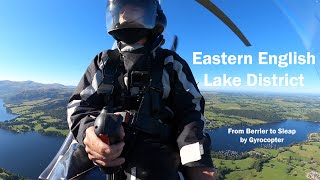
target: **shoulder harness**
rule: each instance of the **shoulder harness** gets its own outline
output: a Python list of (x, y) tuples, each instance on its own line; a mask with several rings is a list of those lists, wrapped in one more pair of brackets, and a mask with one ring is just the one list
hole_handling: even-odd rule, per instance
[[(129, 111), (132, 118), (130, 122), (129, 121), (129, 126), (133, 128), (163, 139), (167, 139), (170, 134), (170, 129), (168, 125), (163, 123), (160, 119), (173, 118), (173, 114), (163, 106), (162, 99), (163, 90), (162, 77), (164, 65), (164, 60), (168, 52), (164, 51), (164, 53), (157, 52), (157, 56), (153, 60), (151, 56), (150, 56), (148, 61), (150, 62), (149, 67), (149, 81), (146, 86), (144, 93), (141, 95), (139, 107), (137, 111), (131, 111), (131, 109), (123, 109), (121, 110)], [(119, 82), (117, 78), (120, 76), (123, 70), (123, 63), (120, 59), (120, 52), (117, 49), (113, 50), (109, 50), (104, 54), (108, 57), (101, 57), (106, 59), (103, 69), (103, 80), (98, 89), (98, 94), (104, 94), (105, 102), (108, 112), (112, 113), (117, 111), (117, 107), (115, 107), (115, 98), (116, 91), (123, 90), (123, 84)], [(126, 102), (124, 101), (122, 106), (125, 107)]]

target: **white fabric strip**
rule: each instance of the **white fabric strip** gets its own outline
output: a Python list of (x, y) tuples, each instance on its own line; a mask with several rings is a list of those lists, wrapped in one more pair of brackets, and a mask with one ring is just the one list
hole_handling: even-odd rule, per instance
[(182, 70), (183, 67), (181, 63), (177, 61), (174, 61), (173, 66), (174, 70), (177, 72), (179, 81), (181, 82), (185, 90), (192, 94), (194, 98), (192, 101), (196, 106), (195, 110), (199, 111), (201, 110), (200, 103), (201, 98), (202, 98), (201, 94), (197, 91), (195, 87), (192, 83), (188, 81), (186, 75)]
[[(103, 77), (102, 70), (98, 70), (94, 76), (92, 80), (92, 81), (91, 85), (87, 86), (85, 89), (80, 92), (81, 100), (74, 100), (68, 104), (67, 109), (67, 119), (69, 127), (70, 129), (72, 126), (71, 115), (73, 114), (78, 106), (80, 106), (81, 101), (86, 100), (92, 95), (96, 92), (99, 86), (102, 82), (103, 81)], [(104, 59), (100, 65), (99, 67), (100, 69), (103, 68), (104, 64), (106, 64), (106, 63), (108, 59), (106, 58), (104, 58)], [(97, 58), (100, 58), (100, 54), (99, 57)]]
[(93, 79), (92, 83), (91, 83), (94, 90), (97, 91), (99, 86), (102, 82), (103, 80), (103, 76), (102, 71), (98, 70), (95, 75)]
[(102, 62), (99, 66), (99, 69), (102, 70), (103, 70), (105, 65), (106, 65), (108, 58), (109, 57), (104, 57), (103, 59), (102, 57)]
[(97, 91), (99, 85), (100, 85), (103, 80), (103, 75), (101, 71), (99, 69), (94, 76), (92, 81), (91, 85), (87, 86), (80, 94), (82, 100), (86, 100), (93, 94)]
[(173, 67), (176, 72), (177, 72), (178, 76), (179, 79), (183, 86), (185, 90), (192, 94), (194, 98), (192, 101), (196, 106), (195, 110), (199, 111), (201, 115), (201, 119), (203, 122), (204, 123), (203, 132), (205, 132), (205, 128), (206, 120), (202, 113), (201, 112), (201, 108), (200, 103), (202, 96), (196, 89), (194, 85), (190, 82), (187, 79), (185, 74), (182, 70), (183, 66), (182, 65), (179, 61), (174, 60), (173, 56), (169, 56), (165, 59), (164, 63), (165, 65), (169, 63), (173, 63)]
[(70, 129), (72, 126), (71, 116), (75, 111), (75, 110), (79, 105), (80, 107), (81, 100), (74, 100), (70, 102), (67, 107), (67, 121)]
[[(198, 92), (196, 88), (192, 83), (188, 81), (186, 76), (184, 72), (182, 70), (183, 67), (181, 63), (180, 62), (173, 59), (173, 56), (168, 56), (165, 60), (165, 64), (172, 62), (174, 70), (177, 72), (179, 81), (181, 82), (185, 90), (192, 94), (192, 95), (194, 98), (192, 101), (196, 106), (195, 110), (199, 111), (201, 115), (201, 120), (204, 122), (204, 126), (205, 124), (205, 120), (206, 121), (202, 113), (201, 114), (201, 109), (200, 102), (202, 98), (202, 95)], [(204, 131), (204, 129), (202, 130)]]
[(165, 68), (163, 70), (162, 78), (163, 90), (163, 94), (162, 99), (164, 99), (168, 98), (169, 95), (171, 90), (170, 83), (169, 74), (167, 72)]
[(180, 150), (181, 161), (182, 165), (186, 164), (187, 163), (197, 161), (201, 159), (201, 147), (199, 146), (203, 146), (198, 142), (196, 143), (183, 146)]
[(172, 64), (174, 61), (174, 60), (173, 56), (168, 56), (164, 61), (164, 65), (165, 65), (171, 62)]
[(136, 180), (137, 172), (136, 167), (132, 167), (131, 169), (131, 173), (130, 180)]

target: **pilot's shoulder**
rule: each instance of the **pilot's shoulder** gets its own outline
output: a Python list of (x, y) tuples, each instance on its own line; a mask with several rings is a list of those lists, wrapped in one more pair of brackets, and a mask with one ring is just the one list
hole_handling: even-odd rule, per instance
[(187, 63), (186, 62), (183, 58), (181, 58), (179, 54), (178, 54), (174, 51), (167, 49), (162, 49), (161, 47), (160, 52), (164, 58), (167, 63), (170, 62), (174, 63), (175, 61), (179, 62), (183, 64)]

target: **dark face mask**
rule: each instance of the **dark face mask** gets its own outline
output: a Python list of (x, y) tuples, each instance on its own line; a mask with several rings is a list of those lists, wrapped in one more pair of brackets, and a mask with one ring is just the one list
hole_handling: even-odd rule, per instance
[(127, 44), (133, 44), (137, 42), (143, 38), (145, 37), (149, 37), (151, 33), (150, 30), (141, 28), (129, 28), (125, 29), (121, 29), (110, 32), (110, 33), (114, 38), (115, 39), (123, 42)]
[(128, 87), (131, 87), (132, 82), (136, 79), (144, 79), (145, 76), (141, 76), (141, 78), (136, 78), (132, 77), (132, 73), (135, 71), (147, 71), (148, 73), (151, 64), (152, 58), (151, 50), (162, 45), (163, 41), (163, 37), (162, 35), (152, 41), (149, 41), (149, 43), (146, 43), (144, 46), (131, 51), (120, 51), (121, 55), (121, 60), (123, 61), (126, 72), (125, 72), (124, 76), (127, 77), (127, 83)]
[[(128, 85), (127, 87), (130, 88), (128, 89), (132, 88), (132, 85), (138, 83), (132, 83), (133, 80), (138, 78), (136, 78), (132, 77), (132, 73), (135, 72), (139, 71), (140, 72), (144, 71), (148, 71), (148, 65), (147, 67), (148, 61), (148, 57), (149, 55), (148, 50), (146, 47), (142, 47), (131, 51), (120, 51), (121, 55), (121, 60), (123, 61), (125, 70), (126, 71), (124, 75), (124, 77), (127, 77), (127, 82), (124, 83)], [(139, 81), (138, 84), (140, 83)]]

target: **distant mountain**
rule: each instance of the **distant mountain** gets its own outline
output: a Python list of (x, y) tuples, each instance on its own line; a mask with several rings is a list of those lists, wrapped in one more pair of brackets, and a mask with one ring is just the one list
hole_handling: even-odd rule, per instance
[(20, 116), (15, 119), (5, 122), (0, 122), (0, 128), (10, 130), (16, 132), (26, 132), (34, 130), (38, 131), (42, 134), (58, 136), (64, 136), (69, 132), (68, 127), (66, 114), (68, 101), (71, 96), (74, 89), (64, 87), (58, 88), (49, 86), (40, 87), (40, 90), (37, 86), (31, 90), (24, 90), (16, 94), (8, 95), (1, 97), (1, 98), (7, 106), (7, 111), (12, 114), (17, 114)]
[(44, 84), (31, 81), (20, 81), (22, 82), (10, 81), (6, 80), (4, 81), (0, 81), (0, 97), (3, 97), (8, 95), (12, 95), (20, 93), (24, 91), (34, 90), (38, 90), (57, 89), (73, 89), (76, 87), (70, 86), (66, 86), (59, 84)]
[(2, 98), (7, 103), (21, 103), (25, 101), (32, 101), (42, 99), (51, 98), (49, 99), (64, 100), (67, 102), (67, 101), (71, 96), (74, 89), (68, 88), (58, 88), (60, 89), (55, 88), (51, 88), (46, 89), (42, 89), (26, 90), (23, 91), (13, 95), (8, 95)]

